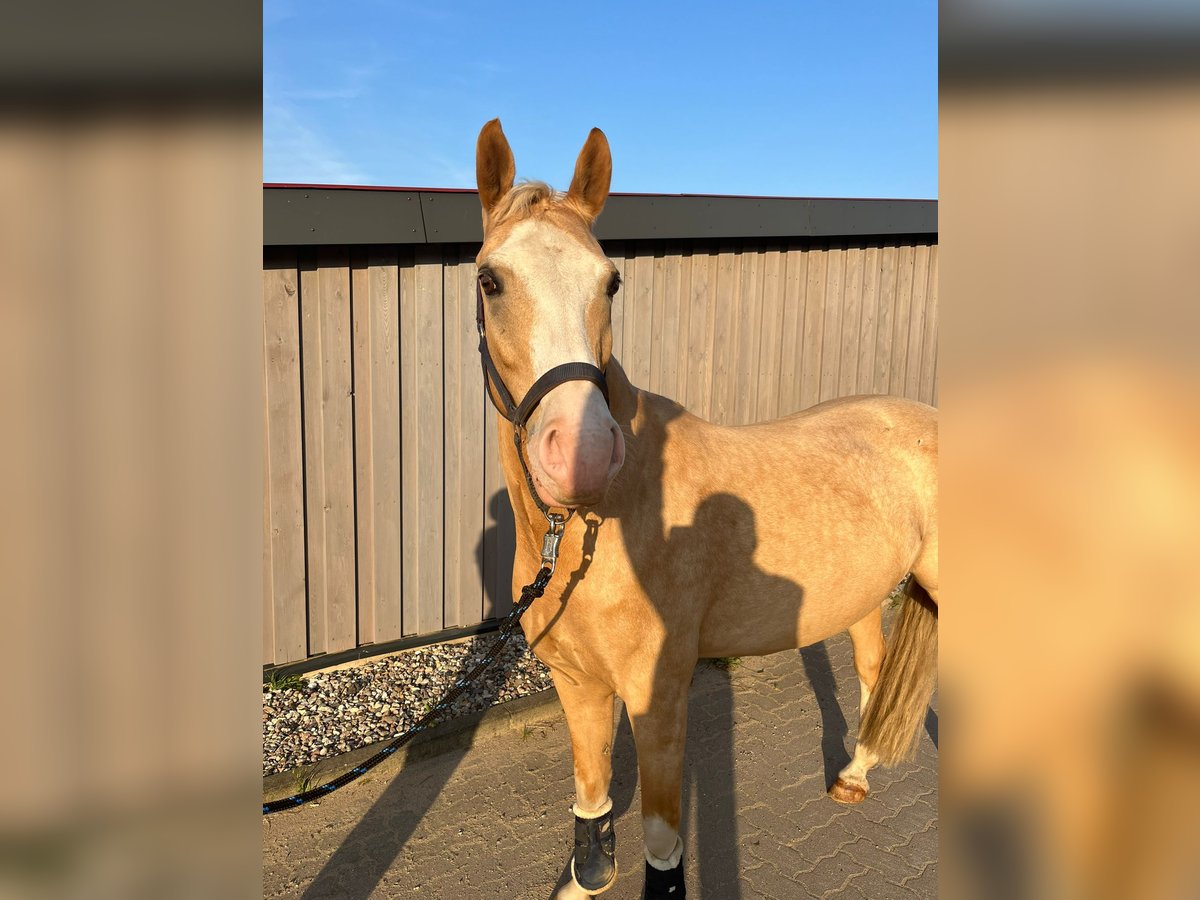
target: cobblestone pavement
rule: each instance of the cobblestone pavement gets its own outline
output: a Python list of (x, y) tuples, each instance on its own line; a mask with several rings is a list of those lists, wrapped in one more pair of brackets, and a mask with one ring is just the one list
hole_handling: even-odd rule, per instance
[[(705, 663), (697, 670), (691, 693), (684, 795), (687, 879), (691, 900), (784, 900), (827, 897), (912, 900), (937, 896), (937, 718), (930, 712), (915, 762), (871, 773), (872, 793), (862, 805), (843, 808), (825, 797), (825, 789), (848, 758), (857, 724), (858, 688), (845, 635), (813, 647), (745, 660), (728, 672)], [(565, 879), (564, 866), (571, 848), (573, 784), (568, 733), (557, 702), (535, 724), (480, 740), (472, 747), (411, 765), (398, 773), (378, 770), (320, 803), (264, 819), (264, 897), (363, 900), (370, 898), (548, 898)], [(635, 755), (628, 722), (621, 713), (614, 750), (614, 801), (620, 877), (605, 900), (635, 900), (640, 897), (643, 863)]]

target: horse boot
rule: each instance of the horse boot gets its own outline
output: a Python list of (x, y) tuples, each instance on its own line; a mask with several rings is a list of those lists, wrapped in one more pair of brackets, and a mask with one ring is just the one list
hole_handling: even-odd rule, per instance
[(577, 806), (571, 807), (575, 817), (575, 830), (574, 849), (571, 862), (571, 872), (574, 881), (587, 895), (600, 894), (612, 885), (617, 875), (617, 866), (615, 858), (615, 835), (612, 816), (612, 802), (608, 800), (600, 812), (581, 815)]
[[(686, 896), (683, 862), (683, 848), (681, 839), (677, 838), (675, 850), (667, 860), (652, 858), (648, 849), (646, 853), (646, 861), (644, 891), (641, 900), (685, 900)], [(659, 868), (665, 865), (672, 868)]]

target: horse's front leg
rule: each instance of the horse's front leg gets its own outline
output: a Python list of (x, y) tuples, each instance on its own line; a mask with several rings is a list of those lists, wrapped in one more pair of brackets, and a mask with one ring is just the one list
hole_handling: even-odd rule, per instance
[(683, 900), (686, 893), (683, 865), (683, 843), (679, 833), (689, 678), (687, 674), (669, 678), (659, 674), (650, 692), (631, 691), (629, 696), (624, 696), (634, 734), (639, 768), (646, 865), (643, 900)]
[(551, 673), (567, 719), (572, 744), (576, 797), (573, 812), (575, 816), (575, 844), (571, 860), (572, 882), (557, 893), (556, 900), (572, 900), (600, 893), (612, 885), (617, 875), (612, 804), (609, 794), (614, 716), (614, 691), (599, 681), (574, 671), (552, 668)]

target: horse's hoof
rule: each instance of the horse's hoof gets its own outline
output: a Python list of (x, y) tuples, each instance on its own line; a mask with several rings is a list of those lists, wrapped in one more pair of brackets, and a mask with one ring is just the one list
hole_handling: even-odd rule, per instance
[(861, 803), (866, 797), (868, 793), (868, 788), (852, 784), (839, 777), (829, 790), (829, 797), (840, 804), (850, 805)]
[[(576, 889), (576, 894), (566, 895), (572, 897), (578, 896), (587, 897), (595, 896), (604, 893), (615, 883), (618, 872), (615, 860), (611, 862), (611, 866), (606, 872), (597, 874), (594, 870), (590, 879), (585, 875), (582, 880), (576, 870), (574, 860), (572, 860), (571, 867), (572, 880), (568, 886)], [(561, 891), (555, 900), (561, 900), (564, 896)]]

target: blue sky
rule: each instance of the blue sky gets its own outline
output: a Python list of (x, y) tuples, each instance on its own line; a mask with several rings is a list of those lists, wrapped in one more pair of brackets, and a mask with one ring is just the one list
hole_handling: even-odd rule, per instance
[(474, 141), (484, 121), (499, 115), (516, 156), (518, 175), (567, 187), (578, 151), (592, 125), (602, 127), (613, 146), (615, 191), (806, 196), (932, 198), (937, 196), (937, 11), (935, 2), (874, 2), (682, 3), (404, 2), (349, 0), (337, 3), (266, 0), (264, 7), (264, 181), (435, 187), (474, 187)]

